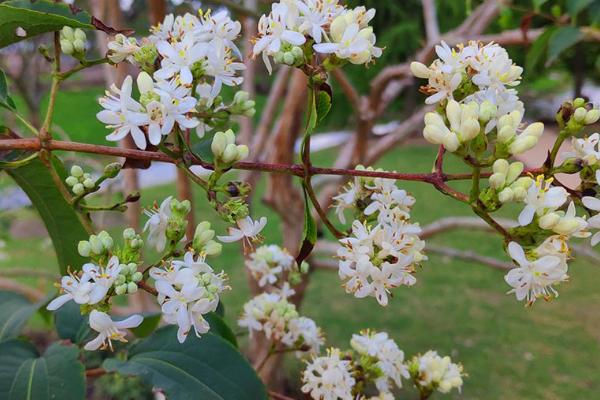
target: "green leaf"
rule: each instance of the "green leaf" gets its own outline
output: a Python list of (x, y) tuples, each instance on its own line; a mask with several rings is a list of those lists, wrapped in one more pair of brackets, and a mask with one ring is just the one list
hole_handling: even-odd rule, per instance
[(75, 344), (82, 344), (87, 340), (91, 332), (88, 321), (88, 315), (81, 315), (80, 306), (73, 301), (69, 301), (57, 310), (54, 313), (55, 325), (58, 335), (61, 339), (68, 340)]
[(237, 340), (234, 333), (221, 317), (215, 312), (204, 315), (210, 326), (210, 332), (220, 336), (224, 339), (230, 342), (233, 346), (237, 348), (238, 346)]
[(39, 308), (39, 304), (33, 304), (26, 298), (19, 294), (7, 291), (0, 291), (0, 342), (1, 342), (14, 338), (19, 335), (24, 325), (35, 312)]
[(317, 124), (321, 123), (329, 113), (331, 109), (332, 105), (332, 100), (330, 94), (326, 91), (321, 90), (317, 92), (316, 102)]
[(130, 328), (136, 337), (140, 338), (144, 338), (150, 336), (154, 331), (157, 327), (161, 319), (162, 313), (142, 313), (143, 321), (138, 327), (134, 328)]
[(550, 38), (548, 44), (548, 57), (546, 62), (546, 66), (551, 65), (563, 52), (577, 43), (583, 38), (583, 34), (578, 28), (570, 26), (565, 26), (557, 29)]
[(6, 108), (10, 110), (15, 110), (16, 106), (12, 98), (10, 97), (6, 77), (4, 71), (0, 69), (0, 107)]
[(555, 27), (551, 27), (546, 30), (535, 40), (527, 53), (526, 57), (525, 68), (526, 73), (531, 76), (535, 75), (539, 67), (542, 63), (547, 53), (549, 39), (553, 35), (557, 28)]
[[(45, 33), (50, 32), (59, 31), (62, 27), (67, 26), (75, 28), (94, 29), (91, 16), (87, 13), (82, 11), (75, 13), (64, 3), (59, 3), (49, 0), (37, 0), (33, 2), (29, 0), (14, 0), (4, 2), (0, 4), (0, 49), (13, 43)], [(25, 32), (24, 36), (17, 35), (17, 28), (22, 28)]]
[(151, 386), (161, 388), (169, 400), (222, 400), (226, 399), (247, 400), (258, 400), (268, 398), (264, 386), (248, 362), (230, 343), (218, 336), (210, 333), (198, 338), (191, 332), (184, 344), (178, 342), (176, 336), (177, 327), (171, 326), (161, 329), (132, 347), (126, 361), (112, 358), (104, 360), (103, 367), (109, 371), (116, 371), (122, 374), (138, 376)]
[(85, 398), (85, 387), (84, 366), (78, 359), (79, 351), (75, 346), (56, 343), (52, 344), (41, 357), (34, 346), (29, 342), (13, 339), (0, 344), (0, 392), (3, 400), (80, 400)]
[(566, 6), (568, 14), (572, 17), (576, 17), (579, 13), (589, 6), (594, 0), (570, 0), (566, 2)]
[(203, 161), (209, 163), (214, 163), (214, 155), (211, 148), (212, 141), (214, 134), (206, 134), (206, 136), (192, 146), (192, 150), (196, 156), (200, 158)]
[[(55, 184), (49, 171), (39, 158), (35, 158), (30, 162), (16, 168), (7, 168), (6, 171), (25, 192), (40, 215), (52, 240), (58, 258), (61, 274), (66, 275), (68, 266), (73, 270), (79, 270), (86, 260), (77, 253), (77, 245), (79, 241), (87, 238), (89, 234), (84, 227), (76, 211), (65, 199)], [(62, 180), (66, 175), (63, 164), (56, 156), (53, 160), (53, 164)]]
[(296, 258), (297, 264), (300, 265), (308, 256), (312, 251), (314, 247), (317, 240), (317, 226), (315, 221), (312, 216), (310, 208), (310, 204), (307, 192), (305, 187), (303, 184), (304, 202), (304, 221), (303, 236), (298, 256)]
[(540, 8), (549, 0), (533, 0), (533, 2), (534, 10), (538, 12), (542, 9)]

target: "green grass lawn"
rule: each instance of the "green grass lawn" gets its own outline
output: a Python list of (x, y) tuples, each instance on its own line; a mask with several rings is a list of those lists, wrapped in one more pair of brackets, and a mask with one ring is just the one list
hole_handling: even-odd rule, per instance
[[(371, 298), (359, 300), (345, 294), (335, 272), (318, 271), (313, 274), (302, 313), (316, 320), (327, 334), (327, 345), (347, 347), (351, 334), (367, 327), (388, 331), (407, 355), (434, 348), (463, 363), (469, 375), (461, 394), (454, 397), (469, 399), (540, 398), (547, 399), (593, 398), (600, 388), (600, 350), (600, 295), (595, 286), (599, 266), (581, 262), (572, 263), (570, 273), (573, 280), (560, 289), (561, 297), (549, 303), (537, 302), (533, 308), (525, 308), (510, 295), (505, 294), (508, 288), (503, 279), (503, 274), (486, 266), (432, 255), (418, 274), (418, 282), (414, 287), (396, 289), (388, 307), (382, 308)], [(412, 218), (424, 224), (447, 215), (470, 215), (467, 208), (444, 197), (429, 186), (419, 183), (402, 183), (417, 199)], [(239, 246), (225, 246), (224, 254), (214, 261), (214, 266), (228, 271), (233, 289), (223, 297), (229, 323), (233, 324), (248, 296)], [(7, 240), (8, 258), (0, 262), (2, 268), (18, 267), (57, 269), (50, 246), (43, 238), (22, 240)], [(435, 238), (435, 242), (449, 246), (476, 250), (484, 254), (506, 259), (498, 237), (478, 232), (454, 231)], [(435, 154), (430, 147), (412, 147), (396, 151), (377, 166), (404, 171), (426, 172)], [(277, 217), (257, 201), (254, 215), (268, 215), (270, 222), (265, 233), (268, 242), (280, 243), (281, 239)], [(142, 194), (142, 204), (148, 205), (173, 193), (173, 186), (169, 185), (145, 190)], [(224, 227), (196, 192), (196, 218), (214, 221), (221, 233)], [(291, 359), (285, 364), (291, 379), (296, 380), (301, 364)], [(315, 156), (316, 163), (322, 164), (331, 157), (326, 153)], [(448, 169), (455, 169), (457, 164), (451, 162)], [(27, 282), (37, 285), (37, 281), (29, 278)], [(457, 187), (466, 191), (466, 185), (462, 184)]]

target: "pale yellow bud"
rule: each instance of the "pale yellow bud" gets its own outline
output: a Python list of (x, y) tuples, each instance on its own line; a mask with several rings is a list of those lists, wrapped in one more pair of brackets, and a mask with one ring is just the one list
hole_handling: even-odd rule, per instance
[(560, 215), (556, 213), (552, 212), (542, 216), (539, 220), (539, 226), (543, 229), (549, 230), (553, 228), (559, 221), (560, 219)]
[(148, 73), (144, 72), (140, 72), (138, 75), (137, 80), (136, 78), (137, 85), (141, 94), (144, 94), (150, 91), (154, 88), (154, 83), (152, 78)]
[(426, 79), (430, 77), (431, 72), (428, 67), (423, 64), (419, 62), (413, 62), (410, 64), (410, 68), (413, 75), (418, 78)]
[(493, 168), (493, 173), (500, 173), (505, 174), (507, 173), (509, 168), (509, 164), (507, 160), (503, 159), (499, 159), (494, 162), (492, 169)]
[(489, 181), (490, 187), (495, 188), (493, 189), (498, 189), (504, 186), (505, 185), (506, 177), (503, 173), (495, 173), (490, 176)]

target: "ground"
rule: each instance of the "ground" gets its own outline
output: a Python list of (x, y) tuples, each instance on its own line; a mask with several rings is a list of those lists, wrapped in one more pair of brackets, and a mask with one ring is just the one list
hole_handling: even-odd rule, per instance
[[(594, 399), (600, 389), (600, 312), (600, 295), (596, 283), (600, 266), (581, 261), (573, 262), (570, 269), (571, 282), (559, 287), (560, 298), (548, 303), (541, 301), (527, 309), (511, 295), (506, 294), (508, 288), (503, 279), (503, 273), (482, 265), (431, 255), (417, 274), (418, 282), (414, 287), (396, 289), (388, 307), (383, 308), (373, 299), (356, 299), (345, 293), (335, 272), (317, 270), (312, 277), (302, 313), (316, 320), (326, 333), (328, 346), (348, 347), (351, 334), (365, 328), (370, 328), (387, 331), (408, 355), (435, 349), (463, 363), (468, 375), (462, 393), (438, 398), (491, 399)], [(4, 237), (6, 258), (0, 261), (0, 268), (23, 267), (57, 271), (50, 244), (40, 236), (24, 240)], [(441, 217), (453, 215), (471, 215), (469, 208), (445, 197), (427, 185), (420, 183), (399, 183), (417, 198), (412, 219), (424, 225)], [(226, 245), (224, 255), (214, 262), (215, 269), (223, 268), (230, 276), (233, 290), (223, 296), (228, 322), (233, 326), (248, 295), (239, 247)], [(499, 237), (479, 232), (453, 231), (432, 239), (435, 243), (476, 251), (508, 261)], [(429, 172), (436, 150), (429, 146), (414, 145), (396, 151), (376, 165), (398, 171)], [(270, 222), (265, 233), (268, 242), (278, 243), (281, 239), (277, 218), (258, 201), (254, 216), (266, 215)], [(142, 204), (148, 205), (174, 192), (173, 186), (168, 185), (144, 190), (142, 194)], [(197, 217), (217, 222), (215, 216), (196, 192)], [(285, 365), (292, 382), (298, 382), (298, 374), (301, 364), (291, 359)], [(89, 137), (92, 127), (80, 125), (82, 132), (69, 135), (74, 139)], [(331, 159), (329, 152), (315, 156), (315, 165), (326, 165)], [(79, 125), (65, 117), (63, 123), (67, 132), (76, 132)], [(25, 210), (18, 213), (20, 219), (32, 218), (33, 211)], [(518, 211), (513, 209), (501, 215), (515, 218)], [(402, 398), (414, 398), (414, 391), (408, 389)], [(449, 170), (457, 169), (458, 163), (450, 158)], [(41, 322), (35, 319), (29, 329), (39, 329)], [(99, 143), (103, 141), (99, 131), (97, 136), (92, 141)], [(39, 280), (28, 278), (26, 282), (37, 285)], [(64, 97), (67, 108), (73, 99)], [(218, 231), (223, 232), (225, 225), (218, 223)], [(464, 184), (457, 189), (468, 190)], [(0, 176), (0, 182), (8, 179)]]

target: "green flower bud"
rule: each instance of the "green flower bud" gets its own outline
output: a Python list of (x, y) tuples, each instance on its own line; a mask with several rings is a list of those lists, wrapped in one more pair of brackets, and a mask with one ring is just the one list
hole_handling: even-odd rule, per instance
[(294, 57), (296, 60), (297, 61), (302, 61), (300, 60), (304, 58), (304, 52), (301, 47), (297, 46), (293, 46), (295, 47), (292, 47), (291, 52)]
[(143, 276), (142, 272), (137, 271), (132, 275), (131, 280), (134, 282), (138, 282), (142, 280)]
[(85, 192), (85, 188), (83, 184), (79, 183), (78, 183), (73, 186), (72, 190), (75, 195), (80, 195), (84, 193)]
[(130, 247), (133, 249), (139, 249), (143, 247), (144, 243), (142, 239), (140, 238), (135, 238), (131, 240)]
[(250, 108), (245, 111), (244, 111), (243, 115), (249, 118), (253, 118), (256, 113), (256, 109), (254, 108)]
[(81, 240), (78, 244), (78, 253), (83, 257), (89, 257), (92, 249), (90, 243), (87, 241)]
[(126, 281), (126, 276), (122, 274), (119, 274), (115, 280), (114, 285), (116, 286), (114, 287), (119, 286), (125, 283)]
[(143, 71), (139, 73), (136, 81), (140, 92), (142, 94), (152, 91), (154, 87), (154, 82), (151, 76), (147, 73)]
[(489, 179), (489, 186), (495, 189), (499, 189), (502, 188), (505, 184), (506, 180), (506, 176), (502, 173), (495, 173), (491, 175)]
[(131, 240), (135, 238), (136, 234), (134, 229), (132, 228), (126, 228), (123, 232), (123, 238), (126, 240)]
[(77, 165), (74, 165), (71, 167), (70, 174), (73, 176), (77, 178), (78, 178), (82, 177), (84, 173), (82, 168), (81, 167)]
[(215, 157), (220, 158), (223, 154), (227, 145), (227, 138), (224, 132), (217, 132), (214, 136), (211, 145), (211, 149)]
[(91, 248), (92, 252), (97, 255), (102, 254), (104, 251), (104, 247), (102, 241), (99, 237), (95, 235), (91, 235), (89, 239), (89, 241)]
[(588, 111), (584, 120), (585, 125), (590, 125), (596, 123), (600, 118), (600, 109), (593, 109)]
[(213, 240), (209, 240), (204, 246), (204, 249), (203, 249), (207, 256), (214, 256), (219, 255), (222, 251), (222, 244), (217, 242)]
[(283, 56), (283, 62), (287, 65), (291, 66), (295, 64), (295, 58), (292, 52), (285, 52)]
[(128, 294), (133, 294), (137, 292), (138, 291), (138, 287), (136, 283), (134, 282), (129, 282), (127, 285), (127, 290)]
[[(149, 43), (142, 46), (133, 56), (136, 62), (140, 65), (141, 69), (151, 74), (154, 72), (155, 66), (155, 62), (158, 56), (158, 52), (154, 44)], [(135, 39), (132, 38), (124, 38), (124, 40), (133, 40), (135, 43)]]
[(60, 42), (61, 49), (64, 54), (69, 55), (71, 55), (75, 52), (74, 47), (71, 41), (65, 39), (61, 39)]
[(239, 91), (234, 95), (234, 99), (233, 102), (236, 103), (240, 104), (246, 102), (249, 98), (249, 93), (245, 91)]
[(79, 183), (79, 181), (76, 177), (72, 176), (68, 176), (65, 181), (67, 185), (71, 187), (78, 183)]
[(132, 275), (136, 273), (137, 271), (137, 264), (135, 263), (129, 263), (127, 266), (127, 270), (130, 275)]
[(221, 157), (222, 161), (228, 164), (234, 162), (237, 158), (238, 156), (237, 147), (235, 144), (229, 143), (225, 148)]
[(507, 184), (509, 184), (513, 182), (520, 176), (524, 169), (524, 164), (521, 162), (515, 162), (510, 165), (506, 175), (506, 180)]
[(585, 108), (581, 107), (576, 109), (573, 115), (573, 119), (578, 122), (581, 123), (583, 123), (585, 119), (587, 112), (587, 111)]
[(236, 149), (237, 150), (237, 154), (236, 161), (240, 161), (243, 160), (248, 157), (249, 153), (249, 149), (248, 146), (244, 145), (238, 145)]
[(584, 107), (586, 103), (585, 99), (581, 98), (576, 98), (573, 102), (573, 107), (575, 108)]
[(95, 183), (93, 179), (88, 179), (90, 178), (83, 180), (83, 184), (85, 188), (90, 189), (94, 187), (95, 185)]
[(120, 163), (113, 163), (106, 165), (104, 169), (104, 175), (108, 178), (115, 178), (118, 174), (121, 171), (122, 167)]
[(85, 51), (85, 41), (79, 39), (75, 39), (72, 43), (73, 43), (73, 48), (75, 53), (81, 53)]
[(116, 287), (115, 288), (115, 293), (118, 295), (122, 295), (126, 293), (128, 289), (128, 285), (127, 284), (123, 284)]
[(300, 271), (302, 274), (306, 274), (308, 273), (310, 268), (309, 264), (305, 261), (303, 261), (300, 266)]
[(71, 41), (75, 38), (74, 31), (71, 27), (67, 26), (65, 26), (61, 29), (60, 33), (60, 37), (68, 40)]
[(87, 39), (86, 34), (82, 29), (76, 28), (74, 32), (74, 39), (77, 39), (81, 40), (85, 42)]
[(514, 196), (513, 191), (511, 188), (505, 188), (499, 193), (498, 194), (498, 198), (500, 202), (504, 204), (505, 203), (512, 201)]
[(284, 62), (284, 53), (280, 51), (280, 52), (275, 53), (273, 57), (275, 63), (279, 64), (283, 64)]

